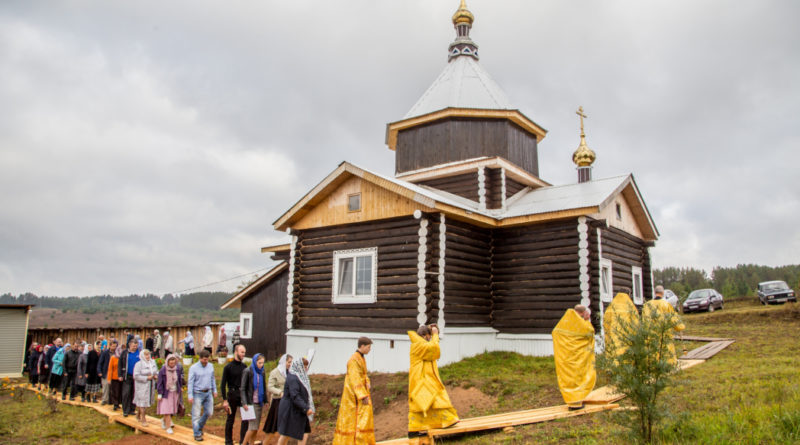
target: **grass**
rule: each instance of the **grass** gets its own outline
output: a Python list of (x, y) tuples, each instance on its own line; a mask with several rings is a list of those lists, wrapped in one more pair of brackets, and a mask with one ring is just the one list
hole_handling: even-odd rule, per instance
[[(754, 301), (729, 301), (721, 312), (683, 315), (687, 335), (736, 338), (736, 342), (710, 360), (681, 373), (678, 384), (667, 391), (672, 413), (663, 424), (659, 439), (663, 443), (686, 444), (777, 444), (800, 443), (800, 305), (762, 307)], [(461, 415), (465, 417), (563, 404), (557, 385), (552, 357), (528, 357), (506, 352), (491, 352), (440, 368), (440, 374), (448, 387), (478, 388), (497, 402)], [(17, 402), (7, 393), (0, 392), (0, 434), (3, 443), (88, 443), (119, 438), (132, 433), (128, 428), (108, 424), (106, 419), (85, 409), (59, 405), (60, 413), (52, 416), (46, 414), (47, 406), (32, 393), (26, 394), (23, 402)], [(628, 443), (622, 428), (614, 423), (613, 413), (601, 413), (546, 423), (517, 427), (509, 432), (497, 431), (451, 438), (446, 443), (467, 444), (609, 444)], [(321, 420), (315, 425), (315, 443), (325, 443), (336, 416), (336, 402), (341, 391), (341, 376), (311, 376)], [(407, 397), (407, 373), (373, 375), (373, 400), (383, 401), (374, 405), (376, 414), (393, 402)], [(206, 428), (221, 432), (225, 417), (218, 409)], [(702, 343), (686, 342), (686, 349), (698, 348)], [(215, 365), (218, 379), (222, 374), (221, 365)], [(190, 425), (188, 416), (178, 423)], [(275, 361), (265, 365), (270, 369), (275, 366)], [(600, 376), (598, 386), (605, 383)]]

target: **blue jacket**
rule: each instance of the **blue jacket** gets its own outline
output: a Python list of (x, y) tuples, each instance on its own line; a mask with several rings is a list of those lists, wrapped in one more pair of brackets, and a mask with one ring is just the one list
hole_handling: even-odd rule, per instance
[(60, 347), (54, 355), (52, 361), (52, 366), (51, 373), (59, 376), (63, 375), (64, 370), (63, 365), (64, 356), (65, 354), (64, 347)]

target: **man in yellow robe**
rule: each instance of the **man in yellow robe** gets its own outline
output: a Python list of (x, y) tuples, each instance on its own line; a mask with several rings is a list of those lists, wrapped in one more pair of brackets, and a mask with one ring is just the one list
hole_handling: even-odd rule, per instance
[(571, 410), (583, 408), (583, 401), (594, 388), (596, 377), (594, 349), (594, 329), (590, 321), (590, 310), (582, 305), (576, 305), (574, 309), (568, 309), (552, 332), (556, 373), (559, 386), (563, 398)]
[(449, 427), (459, 421), (458, 415), (449, 398), (444, 385), (440, 378), (436, 360), (440, 357), (440, 352), (438, 328), (434, 326), (420, 326), (417, 332), (407, 331), (411, 341), (410, 352), (409, 385), (409, 433), (420, 433), (432, 429)]
[(622, 354), (628, 349), (621, 340), (622, 331), (619, 323), (625, 323), (632, 326), (638, 319), (638, 310), (627, 293), (617, 293), (611, 303), (605, 310), (603, 318), (603, 323), (605, 334), (605, 342), (606, 350), (613, 349), (617, 357)]
[(662, 285), (657, 285), (655, 291), (655, 298), (645, 303), (642, 312), (642, 317), (654, 317), (656, 313), (664, 317), (669, 317), (672, 321), (673, 325), (672, 332), (668, 332), (668, 346), (669, 362), (673, 364), (677, 364), (677, 357), (674, 344), (674, 336), (673, 332), (682, 332), (685, 328), (685, 324), (681, 321), (680, 317), (670, 303), (663, 299), (664, 290)]
[(372, 340), (366, 337), (360, 337), (358, 341), (358, 349), (349, 359), (347, 365), (347, 372), (344, 383), (343, 393), (340, 404), (333, 442), (333, 445), (375, 445), (373, 414), (370, 396), (370, 386), (365, 357), (371, 351)]

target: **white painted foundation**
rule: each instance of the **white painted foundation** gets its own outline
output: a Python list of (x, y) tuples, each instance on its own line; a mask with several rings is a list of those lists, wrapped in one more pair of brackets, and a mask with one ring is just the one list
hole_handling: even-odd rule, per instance
[[(287, 334), (287, 352), (295, 357), (305, 355), (309, 349), (315, 349), (315, 356), (309, 374), (342, 374), (346, 372), (346, 362), (356, 349), (359, 336), (367, 336), (373, 340), (372, 352), (366, 356), (367, 366), (370, 372), (402, 372), (408, 370), (410, 342), (408, 335), (335, 331), (300, 330), (292, 329)], [(553, 354), (552, 338), (550, 334), (503, 334), (492, 328), (477, 327), (473, 328), (447, 327), (445, 333), (441, 338), (441, 356), (437, 363), (442, 366), (489, 351), (509, 351), (532, 356), (548, 356)]]

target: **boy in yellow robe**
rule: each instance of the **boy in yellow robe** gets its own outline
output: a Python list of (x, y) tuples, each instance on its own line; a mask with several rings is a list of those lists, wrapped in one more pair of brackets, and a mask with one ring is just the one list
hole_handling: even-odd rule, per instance
[(628, 294), (620, 292), (616, 295), (609, 306), (605, 310), (603, 318), (603, 323), (605, 334), (605, 343), (607, 351), (612, 344), (616, 356), (623, 354), (627, 349), (620, 340), (620, 323), (622, 322), (630, 325), (636, 322), (639, 316), (638, 311)]
[(440, 357), (440, 351), (438, 329), (435, 325), (429, 327), (422, 325), (416, 332), (407, 331), (411, 341), (410, 352), (409, 385), (409, 433), (420, 433), (432, 429), (449, 427), (459, 421), (458, 415), (449, 398), (444, 385), (440, 378), (436, 360)]
[(347, 371), (332, 445), (375, 445), (373, 414), (370, 396), (370, 386), (365, 357), (371, 351), (372, 340), (366, 337), (360, 337), (358, 341), (358, 349), (349, 359), (347, 365)]
[[(662, 285), (658, 285), (655, 291), (655, 299), (646, 302), (642, 310), (642, 317), (652, 317), (659, 313), (663, 317), (668, 317), (672, 319), (673, 327), (673, 332), (679, 332), (685, 330), (685, 324), (681, 321), (680, 317), (670, 303), (663, 299), (664, 290)], [(668, 345), (669, 362), (674, 365), (677, 364), (677, 357), (674, 344), (674, 336), (672, 332), (669, 332)]]
[(570, 410), (583, 408), (583, 401), (594, 388), (596, 380), (596, 371), (594, 365), (594, 329), (590, 321), (590, 310), (582, 305), (576, 305), (574, 309), (568, 309), (552, 332), (554, 351), (554, 357), (558, 383), (563, 399), (568, 405)]

